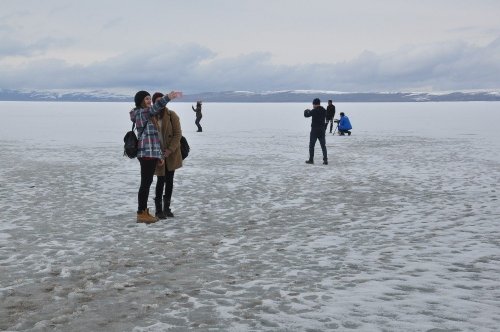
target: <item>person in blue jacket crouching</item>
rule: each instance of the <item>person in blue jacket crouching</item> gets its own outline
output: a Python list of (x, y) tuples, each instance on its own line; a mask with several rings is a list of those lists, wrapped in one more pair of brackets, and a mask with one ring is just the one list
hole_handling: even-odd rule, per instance
[(345, 135), (346, 133), (350, 136), (351, 134), (352, 126), (349, 119), (345, 114), (344, 112), (340, 112), (340, 118), (341, 119), (337, 120), (338, 124), (338, 127), (339, 135)]

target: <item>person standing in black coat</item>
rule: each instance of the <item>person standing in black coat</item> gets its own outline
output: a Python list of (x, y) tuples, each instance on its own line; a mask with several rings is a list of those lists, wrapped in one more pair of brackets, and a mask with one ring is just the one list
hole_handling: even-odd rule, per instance
[(325, 136), (326, 127), (325, 129), (326, 110), (322, 107), (320, 103), (320, 99), (316, 98), (313, 101), (313, 110), (306, 109), (304, 112), (304, 117), (312, 117), (309, 148), (309, 160), (306, 161), (307, 164), (314, 164), (314, 151), (316, 140), (319, 140), (321, 147), (323, 155), (323, 164), (328, 165), (327, 151), (326, 147)]
[(197, 100), (196, 109), (192, 106), (193, 111), (196, 113), (196, 119), (195, 123), (198, 129), (197, 132), (202, 132), (202, 128), (200, 124), (200, 122), (202, 118), (202, 102)]
[(332, 133), (333, 126), (335, 113), (336, 112), (335, 107), (332, 103), (332, 100), (328, 100), (328, 103), (326, 111), (326, 117), (325, 132), (328, 126), (328, 123), (330, 123), (330, 131), (328, 132)]

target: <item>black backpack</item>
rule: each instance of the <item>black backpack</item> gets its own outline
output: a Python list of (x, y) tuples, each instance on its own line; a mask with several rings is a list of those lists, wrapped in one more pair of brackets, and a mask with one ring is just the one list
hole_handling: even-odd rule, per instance
[(190, 147), (188, 143), (186, 138), (183, 135), (180, 140), (180, 148), (183, 161), (187, 156), (188, 156), (190, 151)]
[[(134, 121), (131, 131), (128, 131), (124, 137), (124, 156), (128, 156), (131, 159), (136, 158), (138, 153), (138, 139), (134, 131), (135, 123)], [(147, 124), (147, 120), (146, 123), (139, 137), (141, 136), (145, 129)]]

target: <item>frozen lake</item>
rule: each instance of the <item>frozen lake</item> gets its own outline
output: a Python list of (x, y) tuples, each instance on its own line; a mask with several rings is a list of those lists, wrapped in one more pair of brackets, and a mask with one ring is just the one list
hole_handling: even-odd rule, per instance
[[(172, 207), (176, 217), (150, 225), (135, 224), (139, 178), (139, 162), (123, 157), (123, 135), (132, 127), (127, 115), (132, 103), (0, 102), (0, 115), (2, 119), (0, 161), (0, 330), (15, 331), (220, 331), (497, 331), (500, 324), (500, 207), (499, 200), (500, 166), (500, 102), (430, 103), (337, 103), (337, 113), (346, 112), (354, 127), (352, 137), (326, 135), (330, 165), (321, 166), (319, 142), (316, 147), (316, 165), (307, 165), (310, 122), (302, 113), (311, 104), (204, 104), (203, 133), (197, 133), (190, 103), (173, 103), (168, 105), (180, 115), (183, 131), (193, 150), (180, 171), (176, 171)], [(148, 205), (154, 208), (152, 191)]]

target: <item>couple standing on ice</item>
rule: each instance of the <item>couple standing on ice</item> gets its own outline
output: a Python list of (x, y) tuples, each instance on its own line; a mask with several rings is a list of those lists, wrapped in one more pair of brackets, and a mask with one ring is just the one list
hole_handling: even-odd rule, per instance
[(319, 98), (315, 98), (313, 101), (313, 110), (307, 109), (304, 112), (304, 117), (312, 117), (309, 147), (309, 159), (305, 162), (308, 164), (314, 164), (314, 150), (317, 139), (319, 140), (323, 155), (323, 164), (328, 166), (328, 161), (325, 134), (329, 121), (330, 123), (330, 134), (332, 131), (333, 122), (338, 122), (339, 135), (345, 135), (345, 133), (351, 134), (350, 130), (352, 129), (349, 119), (342, 111), (340, 114), (340, 120), (333, 120), (335, 113), (335, 107), (332, 103), (332, 100), (329, 100), (327, 110), (321, 106), (321, 102)]
[[(182, 157), (180, 149), (180, 142), (182, 135), (179, 116), (173, 111), (166, 107), (167, 103), (176, 98), (182, 97), (182, 93), (173, 91), (165, 95), (158, 92), (151, 97), (147, 91), (138, 91), (134, 97), (135, 108), (130, 111), (130, 120), (135, 123), (138, 135), (138, 151), (137, 156), (140, 166), (141, 181), (138, 196), (137, 222), (149, 224), (173, 215), (170, 209), (170, 203), (173, 189), (174, 171), (182, 166)], [(151, 215), (147, 206), (150, 189), (155, 173), (157, 177), (157, 181), (155, 193), (155, 216)]]
[[(141, 180), (138, 195), (137, 223), (153, 223), (159, 220), (174, 216), (170, 208), (175, 170), (182, 167), (182, 157), (180, 147), (182, 133), (179, 116), (173, 111), (168, 109), (166, 105), (169, 101), (182, 96), (182, 92), (173, 91), (165, 95), (159, 92), (154, 93), (152, 98), (147, 91), (138, 91), (134, 98), (135, 108), (130, 111), (130, 120), (135, 123), (138, 136), (138, 150), (137, 157), (140, 163)], [(157, 177), (157, 182), (155, 190), (155, 216), (151, 215), (147, 206), (150, 189), (155, 174)], [(196, 124), (199, 132), (203, 131), (200, 124), (202, 116), (201, 110), (202, 102), (198, 100), (196, 108), (192, 107), (196, 114)]]

